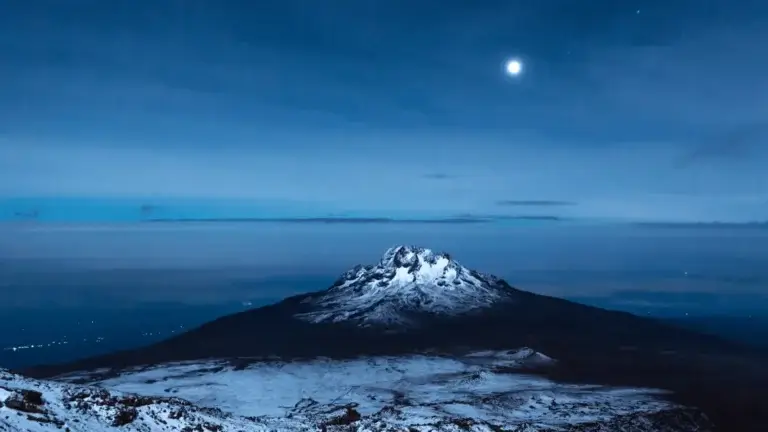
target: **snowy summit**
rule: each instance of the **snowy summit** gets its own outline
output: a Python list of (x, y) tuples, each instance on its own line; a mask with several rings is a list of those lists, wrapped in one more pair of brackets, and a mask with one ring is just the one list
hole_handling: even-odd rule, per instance
[(376, 265), (358, 266), (346, 272), (327, 290), (307, 298), (303, 301), (310, 305), (311, 311), (297, 315), (297, 317), (314, 323), (353, 321), (365, 326), (377, 324), (410, 324), (409, 316), (420, 313), (448, 315), (459, 315), (478, 309), (489, 307), (500, 301), (510, 300), (514, 290), (499, 278), (467, 269), (444, 253), (436, 253), (429, 249), (410, 246), (399, 246), (388, 249)]

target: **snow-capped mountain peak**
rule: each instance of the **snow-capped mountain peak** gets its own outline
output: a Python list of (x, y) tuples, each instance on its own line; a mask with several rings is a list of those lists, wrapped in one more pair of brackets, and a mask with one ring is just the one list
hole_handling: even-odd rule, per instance
[(377, 267), (384, 269), (394, 270), (396, 276), (393, 281), (402, 283), (411, 281), (427, 283), (431, 281), (437, 282), (442, 279), (448, 282), (454, 281), (461, 273), (463, 267), (455, 261), (446, 253), (436, 253), (429, 249), (411, 246), (397, 246), (387, 250), (381, 259)]
[(388, 249), (381, 258), (379, 265), (383, 267), (407, 267), (417, 265), (424, 263), (431, 265), (436, 265), (439, 260), (444, 267), (450, 264), (458, 267), (458, 263), (452, 262), (451, 257), (445, 253), (437, 253), (429, 249), (413, 246), (397, 246)]
[(314, 322), (329, 322), (356, 321), (363, 325), (382, 324), (408, 324), (411, 320), (407, 317), (416, 313), (452, 315), (462, 314), (476, 309), (488, 307), (499, 301), (509, 299), (513, 290), (500, 279), (490, 275), (485, 275), (464, 267), (445, 253), (436, 253), (429, 249), (412, 246), (397, 246), (387, 250), (376, 265), (357, 266), (343, 274), (328, 290), (309, 297), (304, 302), (310, 305), (310, 311), (298, 315), (299, 318)]

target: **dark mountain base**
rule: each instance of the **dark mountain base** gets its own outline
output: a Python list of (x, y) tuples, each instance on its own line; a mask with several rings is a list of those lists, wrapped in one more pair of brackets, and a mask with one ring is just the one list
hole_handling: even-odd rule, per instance
[(682, 354), (669, 358), (640, 353), (624, 354), (605, 359), (581, 352), (555, 367), (537, 370), (536, 374), (556, 381), (586, 384), (659, 388), (672, 391), (666, 398), (672, 402), (701, 409), (721, 431), (763, 431), (768, 420), (768, 400), (765, 396), (768, 383), (765, 371), (757, 370), (762, 366), (757, 360), (740, 357), (722, 357)]
[(768, 316), (691, 316), (687, 317), (666, 318), (665, 321), (675, 325), (693, 330), (718, 336), (758, 347), (768, 352)]

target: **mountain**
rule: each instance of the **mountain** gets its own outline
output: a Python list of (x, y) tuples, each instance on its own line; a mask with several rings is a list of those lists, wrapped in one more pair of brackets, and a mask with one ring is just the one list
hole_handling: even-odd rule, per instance
[(358, 266), (343, 274), (328, 290), (306, 297), (302, 302), (308, 310), (295, 316), (313, 323), (334, 322), (351, 322), (363, 326), (390, 325), (416, 325), (415, 316), (426, 314), (454, 316), (488, 308), (499, 302), (512, 300), (513, 290), (498, 278), (469, 270), (443, 253), (435, 253), (428, 249), (400, 246), (388, 249), (378, 264), (370, 266)]
[(376, 265), (357, 267), (343, 274), (329, 289), (290, 297), (276, 304), (222, 317), (181, 335), (147, 347), (86, 359), (68, 364), (36, 367), (22, 372), (31, 377), (52, 377), (75, 371), (109, 370), (117, 376), (140, 365), (161, 365), (179, 361), (233, 358), (237, 368), (248, 369), (266, 361), (307, 362), (320, 357), (346, 362), (361, 357), (375, 358), (424, 354), (460, 359), (472, 352), (508, 350), (527, 346), (558, 361), (553, 364), (538, 366), (528, 372), (563, 383), (653, 388), (671, 391), (664, 398), (673, 403), (701, 408), (719, 426), (729, 431), (750, 430), (765, 421), (768, 405), (763, 396), (768, 385), (767, 358), (744, 346), (654, 320), (621, 312), (609, 311), (513, 288), (502, 279), (467, 269), (447, 255), (416, 247), (401, 246), (388, 250)]

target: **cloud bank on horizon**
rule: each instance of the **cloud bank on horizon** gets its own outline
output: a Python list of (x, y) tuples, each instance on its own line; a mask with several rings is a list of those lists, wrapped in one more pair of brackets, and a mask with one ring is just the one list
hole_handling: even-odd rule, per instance
[[(498, 214), (501, 208), (513, 216), (688, 221), (748, 221), (768, 219), (768, 62), (758, 41), (768, 41), (768, 5), (759, 1), (730, 2), (650, 1), (637, 8), (606, 0), (576, 4), (564, 1), (544, 4), (492, 1), (477, 5), (433, 0), (415, 3), (356, 0), (326, 4), (286, 0), (254, 4), (209, 2), (155, 4), (108, 2), (13, 2), (0, 17), (0, 76), (0, 206), (2, 214), (34, 215), (39, 208), (68, 202), (56, 212), (97, 212), (109, 221), (119, 217), (93, 202), (131, 202), (143, 216), (178, 200), (193, 200), (191, 216), (238, 217), (232, 206), (251, 207), (250, 217), (322, 217), (347, 212), (354, 217), (453, 217), (459, 214)], [(503, 62), (512, 55), (524, 59), (526, 73), (512, 81), (502, 73)]]

